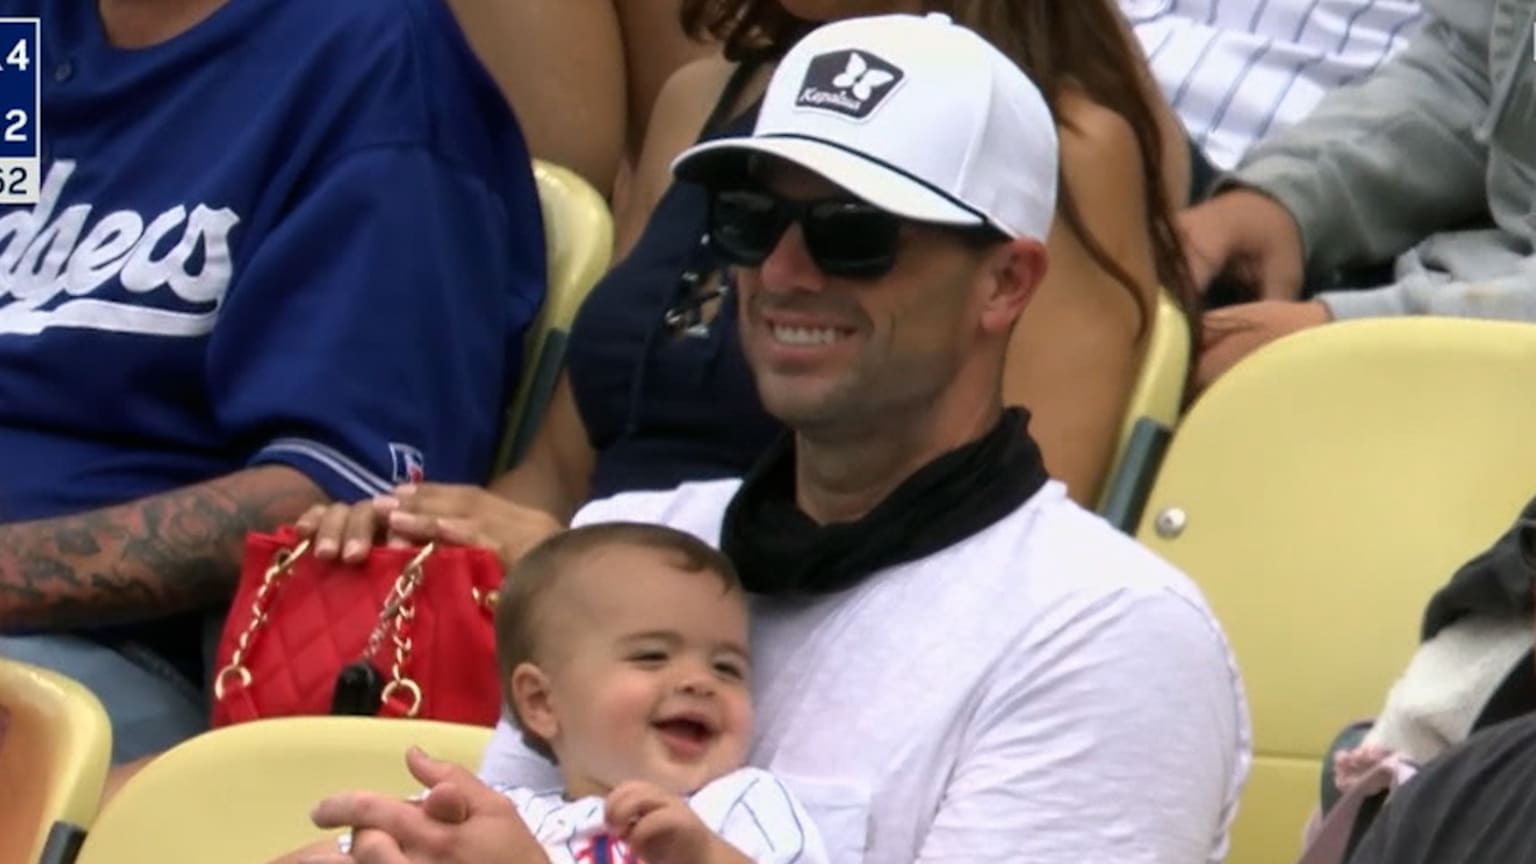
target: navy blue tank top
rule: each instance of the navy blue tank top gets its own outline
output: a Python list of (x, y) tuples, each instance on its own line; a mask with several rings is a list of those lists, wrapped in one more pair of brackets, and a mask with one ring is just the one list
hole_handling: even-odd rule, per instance
[[(784, 428), (762, 408), (740, 346), (734, 292), (720, 279), (723, 294), (713, 320), (693, 326), (687, 320), (668, 324), (668, 314), (696, 310), (699, 287), (722, 267), (704, 241), (707, 215), (706, 191), (693, 184), (674, 182), (657, 204), (635, 248), (592, 289), (574, 320), (566, 359), (574, 400), (597, 456), (589, 494), (595, 499), (626, 491), (671, 489), (686, 481), (743, 475)], [(756, 117), (756, 107), (704, 134), (701, 139), (750, 133)]]

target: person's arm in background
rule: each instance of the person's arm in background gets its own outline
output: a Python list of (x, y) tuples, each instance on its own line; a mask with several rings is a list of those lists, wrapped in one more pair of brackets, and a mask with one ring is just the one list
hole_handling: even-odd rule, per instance
[(128, 503), (64, 517), (0, 525), (0, 631), (49, 630), (123, 623), (206, 607), (226, 598), (232, 589), (247, 531), (265, 531), (291, 520), (325, 496), (314, 482), (293, 468), (264, 465)]
[(1474, 281), (1441, 282), (1421, 275), (1414, 275), (1384, 287), (1364, 290), (1323, 292), (1316, 295), (1316, 300), (1326, 306), (1332, 320), (1403, 315), (1428, 315), (1536, 322), (1536, 255), (1521, 259), (1514, 271), (1498, 277)]
[(612, 199), (615, 212), (629, 208), (628, 198), (646, 148), (650, 128), (654, 122), (656, 105), (664, 88), (678, 70), (694, 61), (717, 55), (718, 46), (691, 40), (682, 28), (680, 17), (681, 0), (613, 0), (622, 35), (627, 87), (627, 117), (626, 144)]
[(1433, 232), (1466, 222), (1486, 210), (1488, 149), (1478, 138), (1489, 114), (1492, 89), (1487, 58), (1492, 5), (1426, 0), (1426, 23), (1406, 48), (1365, 79), (1327, 95), (1307, 118), (1255, 145), (1237, 171), (1222, 180), (1224, 191), (1180, 217), (1198, 284), (1237, 265), (1265, 299), (1296, 299), (1305, 273), (1327, 275), (1347, 266), (1371, 264), (1394, 257)]
[[(1052, 476), (1065, 482), (1074, 501), (1093, 509), (1116, 447), (1127, 401), (1135, 383), (1145, 345), (1137, 297), (1091, 256), (1082, 239), (1058, 216), (1047, 244), (1049, 267), (1015, 330), (1009, 346), (1004, 378), (1004, 402), (1028, 406), (1032, 416), (1030, 428)], [(1140, 301), (1149, 311), (1155, 309), (1157, 287), (1140, 150), (1130, 126), (1119, 115), (1080, 96), (1063, 96), (1061, 109), (1066, 121), (1060, 125), (1063, 186), (1071, 191), (1085, 228), (1108, 256), (1126, 270), (1140, 289)]]
[(613, 0), (556, 0), (547, 3), (524, 0), (446, 0), (475, 52), (517, 114), (532, 156), (570, 168), (590, 182), (605, 198), (611, 195), (625, 149), (626, 111), (625, 51)]
[(490, 490), (515, 504), (548, 512), (561, 526), (567, 524), (581, 504), (586, 500), (596, 457), (572, 394), (568, 373), (562, 372), (550, 402), (527, 453), (519, 464), (496, 480)]

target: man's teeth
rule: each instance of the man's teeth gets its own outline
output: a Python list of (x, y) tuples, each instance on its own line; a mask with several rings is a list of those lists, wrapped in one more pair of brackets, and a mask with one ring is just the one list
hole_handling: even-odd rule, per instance
[(774, 326), (772, 332), (774, 339), (779, 342), (791, 345), (826, 345), (831, 344), (839, 339), (841, 335), (836, 328), (813, 328)]

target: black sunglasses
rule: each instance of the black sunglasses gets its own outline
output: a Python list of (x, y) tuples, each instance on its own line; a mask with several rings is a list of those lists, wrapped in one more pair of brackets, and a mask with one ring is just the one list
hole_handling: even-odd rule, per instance
[(792, 222), (800, 224), (807, 250), (816, 266), (829, 276), (869, 280), (884, 275), (894, 266), (902, 219), (858, 199), (842, 198), (790, 201), (759, 190), (729, 189), (712, 192), (709, 210), (709, 233), (711, 244), (723, 260), (735, 266), (757, 267), (768, 257)]
[[(876, 279), (888, 273), (895, 264), (903, 221), (909, 221), (856, 198), (831, 198), (802, 201), (786, 200), (760, 189), (718, 189), (710, 195), (709, 218), (709, 238), (712, 246), (727, 264), (757, 268), (768, 257), (791, 224), (799, 223), (810, 258), (821, 271), (829, 276), (854, 279)], [(1008, 239), (1002, 232), (990, 225), (968, 226), (933, 225), (929, 226), (958, 236), (967, 244), (980, 248)]]

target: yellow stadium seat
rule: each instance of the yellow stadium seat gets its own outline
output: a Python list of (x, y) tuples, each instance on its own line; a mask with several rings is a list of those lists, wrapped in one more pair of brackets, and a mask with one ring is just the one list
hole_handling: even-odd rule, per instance
[(48, 859), (43, 858), (50, 829), (58, 823), (65, 836), (76, 835), (94, 821), (110, 760), (111, 730), (105, 711), (94, 695), (76, 681), (38, 667), (0, 658), (0, 863), (29, 864), (68, 854), (50, 847)]
[(525, 337), (525, 353), (522, 378), (509, 408), (506, 427), (493, 466), (493, 477), (515, 464), (531, 441), (563, 367), (566, 341), (572, 321), (585, 296), (609, 266), (615, 236), (612, 219), (606, 202), (594, 188), (573, 171), (536, 159), (532, 165), (540, 197), (546, 243), (548, 288), (541, 310)]
[(474, 768), (490, 736), (489, 728), (419, 720), (348, 717), (298, 717), (258, 721), (219, 729), (188, 740), (150, 762), (107, 803), (85, 840), (76, 864), (206, 864), (211, 861), (257, 864), (331, 835), (312, 826), (307, 815), (316, 802), (329, 795), (357, 788), (405, 796), (421, 789), (405, 768), (403, 754), (410, 745), (419, 745), (431, 755)]
[(1439, 317), (1335, 323), (1280, 340), (1239, 363), (1194, 404), (1173, 435), (1136, 536), (1199, 583), (1232, 642), (1253, 710), (1255, 761), (1234, 830), (1232, 864), (1275, 864), (1294, 861), (1305, 819), (1318, 798), (1321, 756), (1342, 725), (1375, 713), (1414, 649), (1424, 605), (1456, 568), (1497, 539), (1536, 490), (1536, 398), (1536, 325)]
[(1128, 402), (1117, 449), (1101, 493), (1098, 512), (1117, 527), (1129, 532), (1138, 518), (1156, 467), (1181, 412), (1190, 365), (1191, 335), (1186, 317), (1167, 292), (1159, 292), (1146, 349), (1136, 383)]

